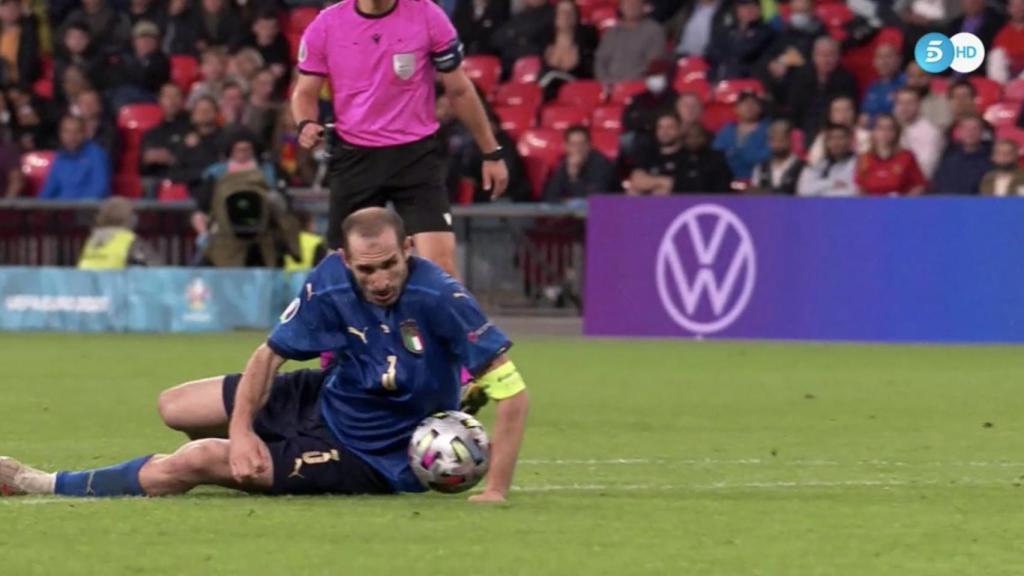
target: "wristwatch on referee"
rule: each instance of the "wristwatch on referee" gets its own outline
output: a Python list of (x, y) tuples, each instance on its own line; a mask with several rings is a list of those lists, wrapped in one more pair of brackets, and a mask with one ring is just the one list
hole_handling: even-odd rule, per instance
[(499, 145), (496, 149), (491, 152), (483, 154), (482, 157), (484, 161), (499, 161), (503, 160), (503, 147)]

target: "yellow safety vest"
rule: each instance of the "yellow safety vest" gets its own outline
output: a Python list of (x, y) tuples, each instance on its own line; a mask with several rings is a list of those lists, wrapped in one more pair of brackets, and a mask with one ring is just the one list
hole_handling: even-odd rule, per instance
[(308, 270), (314, 268), (314, 260), (317, 249), (325, 240), (319, 235), (303, 231), (299, 236), (301, 260), (296, 260), (289, 255), (285, 255), (285, 260), (284, 271), (293, 271)]
[(78, 264), (78, 269), (89, 270), (116, 270), (123, 269), (127, 266), (130, 249), (136, 238), (135, 234), (131, 231), (126, 229), (116, 230), (105, 229), (101, 231), (94, 231), (85, 245)]

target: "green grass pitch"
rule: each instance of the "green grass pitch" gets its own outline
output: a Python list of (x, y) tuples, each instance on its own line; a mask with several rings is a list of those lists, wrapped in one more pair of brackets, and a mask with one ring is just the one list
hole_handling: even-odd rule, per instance
[[(62, 574), (475, 575), (911, 575), (1020, 574), (1024, 556), (1020, 540), (1024, 525), (1024, 396), (1021, 392), (1024, 355), (1015, 348), (895, 347), (603, 341), (523, 339), (512, 352), (531, 389), (532, 408), (527, 438), (510, 503), (495, 507), (472, 506), (459, 496), (424, 495), (383, 498), (263, 498), (206, 488), (180, 498), (99, 500), (0, 499), (0, 574), (15, 576)], [(177, 446), (182, 438), (160, 426), (154, 406), (158, 391), (181, 381), (239, 369), (261, 336), (249, 333), (209, 336), (0, 335), (0, 451), (44, 468), (91, 467)]]

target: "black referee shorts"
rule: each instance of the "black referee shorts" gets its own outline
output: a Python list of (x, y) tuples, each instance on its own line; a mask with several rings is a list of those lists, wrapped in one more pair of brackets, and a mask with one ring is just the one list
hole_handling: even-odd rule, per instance
[(337, 139), (333, 147), (328, 181), (330, 192), (329, 217), (327, 240), (330, 247), (337, 248), (341, 246), (341, 222), (352, 212), (368, 207), (383, 207), (390, 201), (403, 220), (408, 234), (452, 231), (448, 194), (443, 181), (443, 171), (438, 151), (438, 138), (434, 135), (418, 141), (396, 146), (373, 148), (359, 147)]

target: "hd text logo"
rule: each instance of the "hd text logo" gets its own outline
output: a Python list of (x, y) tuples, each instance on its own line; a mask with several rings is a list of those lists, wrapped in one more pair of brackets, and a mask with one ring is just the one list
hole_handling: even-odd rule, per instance
[(970, 73), (978, 69), (983, 63), (986, 51), (984, 46), (978, 37), (970, 33), (958, 33), (950, 38), (940, 33), (929, 33), (919, 39), (916, 45), (914, 54), (916, 62), (925, 72), (936, 74), (942, 73), (951, 68), (956, 72), (964, 74)]

